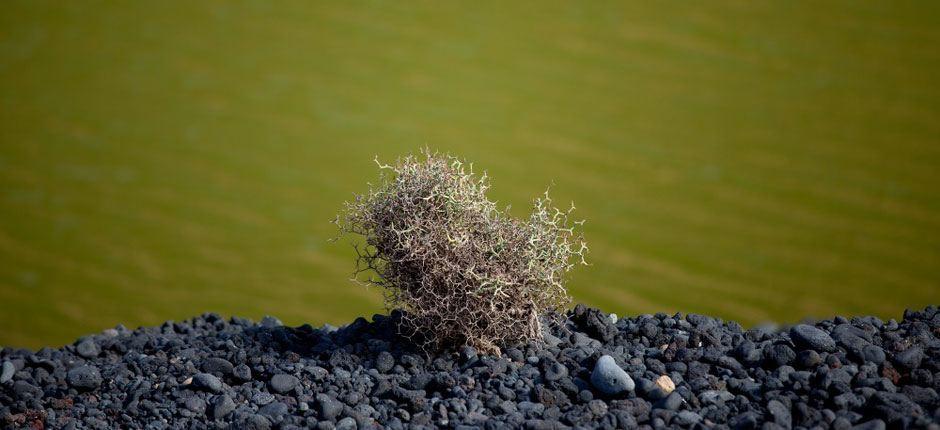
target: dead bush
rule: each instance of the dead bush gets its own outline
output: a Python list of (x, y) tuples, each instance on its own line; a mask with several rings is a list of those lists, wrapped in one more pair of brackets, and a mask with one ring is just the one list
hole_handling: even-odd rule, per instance
[(580, 228), (583, 221), (571, 222), (568, 217), (574, 206), (565, 211), (556, 209), (547, 194), (534, 200), (533, 211), (527, 220), (515, 219), (487, 198), (488, 180), (485, 172), (479, 177), (473, 174), (473, 168), (455, 157), (424, 151), (422, 156), (405, 156), (391, 166), (379, 164), (381, 175), (378, 184), (370, 186), (370, 191), (345, 204), (344, 210), (335, 221), (342, 232), (364, 236), (364, 244), (356, 245), (358, 257), (355, 279), (383, 288), (387, 309), (405, 310), (400, 331), (426, 349), (463, 345), (471, 345), (484, 352), (499, 352), (499, 346), (518, 341), (541, 339), (540, 315), (549, 310), (561, 311), (570, 302), (565, 286), (565, 274), (576, 264), (583, 263), (587, 249)]

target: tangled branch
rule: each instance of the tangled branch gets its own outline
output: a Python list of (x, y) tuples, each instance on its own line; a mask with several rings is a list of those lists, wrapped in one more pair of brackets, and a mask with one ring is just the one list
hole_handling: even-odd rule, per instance
[(577, 264), (584, 264), (587, 250), (580, 228), (583, 222), (568, 220), (575, 206), (563, 211), (553, 206), (547, 190), (543, 197), (535, 199), (531, 216), (525, 221), (514, 218), (485, 197), (489, 184), (485, 173), (478, 177), (458, 158), (424, 151), (422, 159), (411, 155), (399, 159), (393, 166), (378, 163), (381, 172), (379, 183), (347, 204), (335, 222), (342, 232), (362, 235), (366, 246), (357, 246), (356, 279), (382, 288), (387, 308), (405, 309), (401, 333), (427, 349), (468, 344), (486, 352), (499, 352), (499, 346), (514, 342), (541, 338), (540, 314), (550, 310), (560, 311), (569, 303), (564, 275)]

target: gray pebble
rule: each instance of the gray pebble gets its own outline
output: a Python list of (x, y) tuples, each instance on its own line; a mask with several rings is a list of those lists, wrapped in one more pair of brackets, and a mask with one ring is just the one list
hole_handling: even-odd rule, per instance
[(261, 326), (265, 328), (274, 328), (282, 326), (283, 324), (278, 318), (271, 316), (264, 316), (261, 321)]
[(76, 352), (84, 358), (95, 358), (100, 354), (100, 350), (97, 344), (91, 339), (86, 339), (79, 343), (76, 347)]
[(303, 370), (310, 374), (315, 381), (322, 381), (330, 374), (325, 368), (318, 366), (314, 366), (312, 367), (308, 367)]
[(15, 372), (15, 368), (13, 364), (9, 361), (4, 361), (2, 365), (2, 370), (0, 370), (0, 384), (6, 383), (11, 380)]
[(614, 395), (634, 390), (635, 384), (629, 374), (619, 367), (610, 355), (603, 355), (597, 362), (591, 375), (591, 382), (593, 386), (603, 393), (609, 395)]
[(333, 421), (343, 410), (343, 406), (342, 403), (323, 393), (316, 395), (316, 402), (318, 410), (322, 418)]
[(336, 430), (357, 430), (358, 426), (356, 420), (351, 417), (347, 417), (340, 420), (336, 425)]
[(184, 402), (184, 406), (189, 410), (201, 414), (206, 411), (206, 403), (203, 399), (196, 397), (190, 397)]
[(299, 380), (295, 376), (287, 374), (275, 374), (270, 381), (270, 388), (275, 392), (283, 394), (292, 390), (299, 384)]

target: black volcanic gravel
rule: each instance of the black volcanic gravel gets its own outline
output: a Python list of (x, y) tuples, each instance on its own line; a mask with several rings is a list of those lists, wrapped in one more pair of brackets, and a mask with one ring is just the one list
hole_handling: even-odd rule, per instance
[(620, 319), (580, 305), (559, 321), (547, 324), (544, 346), (528, 345), (504, 349), (502, 356), (486, 356), (468, 348), (427, 357), (393, 335), (399, 314), (357, 320), (342, 328), (285, 327), (271, 317), (256, 324), (237, 317), (227, 321), (214, 314), (131, 331), (119, 326), (60, 349), (44, 348), (38, 351), (0, 349), (0, 426), (35, 428), (301, 428), (531, 428), (809, 428), (828, 429), (938, 428), (940, 416), (940, 313), (935, 306), (905, 313), (902, 322), (868, 317), (828, 320), (778, 331), (742, 328), (738, 324), (698, 315), (648, 315)]

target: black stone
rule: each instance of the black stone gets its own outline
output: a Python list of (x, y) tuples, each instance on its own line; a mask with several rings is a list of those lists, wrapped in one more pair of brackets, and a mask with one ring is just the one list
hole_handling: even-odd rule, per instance
[(184, 403), (187, 410), (201, 414), (206, 411), (206, 403), (203, 399), (196, 397), (191, 397), (186, 399)]
[(924, 351), (919, 347), (913, 346), (899, 353), (894, 356), (894, 362), (900, 366), (907, 369), (915, 369), (919, 368), (924, 357)]
[(227, 395), (223, 394), (221, 395), (213, 396), (211, 403), (212, 407), (210, 417), (217, 420), (222, 419), (235, 410), (236, 406), (232, 398)]
[(223, 384), (221, 380), (215, 376), (207, 373), (199, 373), (193, 376), (192, 384), (193, 388), (215, 393), (221, 392), (223, 388)]
[(792, 428), (792, 418), (790, 408), (777, 400), (772, 400), (768, 402), (767, 407), (769, 413), (773, 418), (773, 422), (780, 427), (787, 429)]
[(390, 353), (386, 351), (381, 351), (378, 355), (375, 360), (375, 369), (382, 373), (386, 373), (394, 367), (395, 363), (394, 357)]
[(77, 367), (68, 371), (67, 376), (67, 380), (70, 386), (79, 390), (93, 390), (98, 388), (102, 382), (102, 378), (97, 367), (85, 365)]
[(545, 379), (548, 381), (557, 381), (567, 377), (568, 375), (568, 371), (567, 367), (557, 362), (554, 362), (545, 368)]
[(13, 391), (16, 396), (27, 399), (32, 399), (40, 397), (42, 394), (42, 390), (26, 381), (16, 381), (13, 385)]
[(665, 409), (674, 411), (679, 409), (683, 402), (681, 395), (674, 391), (665, 398), (656, 403), (656, 407), (661, 409)]
[[(604, 312), (581, 306), (564, 318), (545, 319), (543, 338), (538, 341), (504, 346), (502, 355), (486, 354), (468, 347), (424, 352), (398, 335), (402, 313), (357, 320), (343, 328), (284, 327), (271, 317), (259, 325), (237, 317), (227, 321), (215, 314), (133, 330), (117, 327), (63, 348), (39, 350), (0, 349), (0, 427), (27, 427), (25, 418), (45, 414), (45, 428), (238, 428), (256, 429), (341, 428), (603, 428), (770, 428), (934, 428), (940, 415), (940, 364), (940, 315), (935, 308), (907, 313), (906, 319), (884, 323), (872, 317), (839, 318), (781, 332), (772, 327), (743, 331), (739, 325), (700, 315), (647, 315), (621, 318), (615, 325)], [(599, 389), (592, 374), (604, 355), (630, 384), (613, 394)], [(659, 390), (652, 381), (666, 374), (676, 383), (672, 393)], [(835, 350), (819, 332), (827, 334), (836, 344)]]
[(801, 349), (809, 349), (818, 351), (831, 352), (836, 351), (836, 342), (825, 332), (813, 326), (805, 324), (799, 324), (790, 329), (790, 336), (796, 346)]
[(281, 402), (274, 402), (264, 406), (259, 409), (259, 414), (271, 418), (274, 422), (280, 421), (280, 418), (288, 413), (288, 406)]
[(203, 362), (202, 369), (205, 372), (220, 376), (227, 376), (232, 375), (234, 368), (231, 362), (225, 359), (216, 357), (210, 357)]
[(234, 368), (232, 372), (232, 376), (237, 380), (244, 382), (252, 380), (252, 374), (251, 370), (246, 364), (240, 364)]
[(813, 369), (817, 366), (822, 363), (822, 358), (816, 351), (812, 350), (802, 350), (797, 355), (796, 362), (798, 366), (804, 368), (809, 369)]
[(267, 430), (271, 429), (272, 425), (271, 421), (266, 416), (259, 414), (251, 414), (240, 419), (237, 428), (240, 430)]
[(765, 349), (765, 360), (768, 361), (770, 366), (777, 367), (789, 364), (797, 357), (795, 353), (789, 346), (782, 344), (776, 344), (769, 348)]
[(258, 392), (251, 396), (251, 402), (259, 406), (263, 406), (268, 404), (274, 401), (275, 399), (274, 395), (270, 393), (261, 391), (263, 392)]

